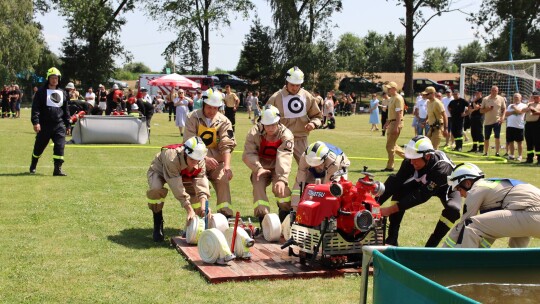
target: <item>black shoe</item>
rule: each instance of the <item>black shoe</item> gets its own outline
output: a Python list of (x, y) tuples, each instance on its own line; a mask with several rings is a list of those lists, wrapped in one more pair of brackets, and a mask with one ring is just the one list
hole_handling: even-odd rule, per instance
[(382, 172), (392, 172), (395, 170), (392, 168), (385, 168), (380, 171)]
[(533, 163), (533, 158), (531, 157), (529, 158), (528, 156), (525, 162), (526, 163)]
[(163, 225), (163, 218), (162, 211), (161, 211), (157, 213), (153, 213), (154, 226), (153, 233), (153, 240), (156, 242), (160, 242), (164, 240)]
[(476, 153), (477, 151), (477, 149), (472, 149), (468, 151), (466, 152), (468, 153)]
[(31, 165), (29, 169), (30, 174), (34, 174), (36, 173), (36, 169), (39, 158), (34, 158), (36, 157), (32, 156)]
[(488, 154), (486, 153), (484, 153), (483, 156), (488, 156)]
[(495, 154), (496, 157), (500, 157), (500, 155), (498, 152), (496, 153)]
[(63, 166), (60, 164), (55, 164), (54, 167), (53, 176), (67, 176), (67, 174), (63, 172), (61, 167)]

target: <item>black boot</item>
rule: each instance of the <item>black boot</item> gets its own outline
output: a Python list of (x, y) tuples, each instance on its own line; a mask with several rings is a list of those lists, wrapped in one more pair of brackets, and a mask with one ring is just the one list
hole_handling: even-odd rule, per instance
[(37, 158), (33, 156), (32, 157), (30, 168), (29, 170), (30, 174), (34, 174), (36, 173), (36, 169), (39, 158)]
[(437, 247), (442, 239), (448, 232), (450, 229), (446, 224), (440, 221), (439, 221), (436, 226), (435, 230), (434, 231), (431, 235), (426, 244), (425, 247)]
[(169, 123), (171, 120), (172, 116), (169, 115)]
[(291, 212), (283, 210), (280, 209), (278, 214), (281, 224), (285, 220), (286, 216)]
[(484, 151), (484, 145), (482, 144), (480, 145), (479, 146), (478, 152), (480, 153), (483, 153)]
[(60, 162), (56, 162), (55, 161), (54, 166), (53, 176), (67, 176), (67, 174), (62, 171), (62, 163)]
[(471, 150), (467, 151), (469, 153), (473, 153), (477, 152), (477, 146), (478, 146), (477, 144), (473, 144), (473, 146)]
[(388, 245), (398, 246), (399, 226), (400, 225), (393, 225), (390, 223), (388, 230), (388, 235), (385, 241), (385, 244)]
[(164, 240), (163, 225), (164, 221), (163, 220), (162, 210), (157, 213), (153, 213), (154, 226), (153, 233), (153, 240), (156, 242), (160, 242)]

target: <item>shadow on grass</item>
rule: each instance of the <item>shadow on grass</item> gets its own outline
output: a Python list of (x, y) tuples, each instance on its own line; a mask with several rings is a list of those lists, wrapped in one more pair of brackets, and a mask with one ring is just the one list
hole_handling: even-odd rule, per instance
[(169, 248), (170, 246), (169, 238), (178, 235), (178, 230), (174, 229), (164, 229), (165, 236), (165, 240), (162, 242), (154, 242), (152, 238), (152, 228), (130, 228), (120, 231), (118, 235), (113, 235), (107, 236), (108, 240), (118, 244), (129, 248), (138, 249), (147, 249), (159, 247)]
[(35, 174), (31, 174), (28, 172), (20, 172), (16, 173), (0, 173), (0, 176), (35, 176), (44, 176), (44, 174), (37, 173)]

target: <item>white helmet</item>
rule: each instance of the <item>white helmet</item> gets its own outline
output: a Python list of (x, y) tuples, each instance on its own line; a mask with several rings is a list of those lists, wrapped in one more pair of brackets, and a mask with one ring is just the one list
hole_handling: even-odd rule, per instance
[(113, 89), (118, 89), (119, 88), (117, 84), (114, 84), (112, 88)]
[(304, 81), (304, 74), (299, 68), (295, 66), (287, 71), (286, 76), (286, 81), (292, 84), (298, 85), (303, 83)]
[(134, 110), (138, 110), (139, 108), (137, 104), (135, 103), (131, 105), (131, 109)]
[(324, 161), (328, 154), (329, 154), (330, 150), (324, 142), (320, 141), (317, 141), (308, 146), (308, 147), (305, 152), (305, 159), (309, 166), (314, 167), (321, 165)]
[(217, 91), (214, 92), (212, 89), (207, 89), (209, 90), (204, 91), (202, 96), (203, 102), (211, 106), (216, 107), (221, 107), (223, 103), (223, 95), (221, 92)]
[(75, 89), (74, 83), (73, 82), (69, 82), (66, 86), (65, 88), (68, 89)]
[(447, 177), (448, 183), (453, 190), (463, 181), (469, 179), (475, 181), (480, 180), (478, 179), (484, 178), (484, 173), (480, 169), (480, 168), (475, 165), (471, 163), (462, 163), (455, 167), (451, 175)]
[(206, 146), (201, 138), (197, 136), (195, 136), (190, 138), (183, 144), (185, 151), (185, 153), (191, 158), (195, 160), (200, 160), (204, 159), (207, 153), (207, 149)]
[(266, 125), (272, 125), (278, 123), (280, 120), (280, 115), (279, 111), (275, 106), (271, 105), (265, 105), (263, 110), (261, 114), (261, 121), (260, 119), (261, 124)]
[(405, 149), (405, 157), (409, 159), (416, 159), (424, 157), (425, 154), (435, 152), (434, 148), (430, 139), (422, 135), (419, 135), (410, 140)]

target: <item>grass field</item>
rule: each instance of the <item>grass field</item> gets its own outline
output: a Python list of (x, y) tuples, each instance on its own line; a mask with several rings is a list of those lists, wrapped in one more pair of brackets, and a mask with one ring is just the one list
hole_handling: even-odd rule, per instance
[[(0, 210), (0, 303), (231, 303), (358, 303), (360, 278), (356, 276), (343, 278), (277, 281), (261, 281), (210, 285), (167, 243), (156, 244), (152, 240), (152, 213), (146, 206), (146, 172), (151, 161), (163, 145), (179, 142), (179, 131), (165, 114), (156, 114), (153, 119), (151, 144), (120, 147), (66, 145), (64, 170), (70, 175), (65, 178), (52, 176), (52, 147), (48, 147), (41, 158), (36, 175), (27, 174), (35, 136), (29, 119), (30, 111), (22, 110), (21, 119), (0, 119)], [(387, 173), (375, 172), (385, 167), (385, 138), (378, 132), (370, 132), (367, 114), (351, 117), (337, 117), (337, 130), (316, 130), (309, 139), (328, 141), (342, 148), (351, 159), (350, 178), (356, 180), (365, 165), (374, 172), (378, 180), (385, 181)], [(241, 152), (250, 123), (246, 113), (238, 113), (237, 118), (237, 149), (233, 156), (232, 196), (235, 209), (247, 216), (252, 214), (251, 189), (248, 170), (241, 160)], [(423, 246), (439, 217), (441, 206), (437, 200), (433, 199), (409, 211), (402, 224), (400, 246)], [(478, 163), (487, 175), (517, 178), (539, 186), (540, 167), (515, 164)], [(185, 213), (170, 194), (164, 208), (166, 237), (176, 235), (185, 219)], [(412, 136), (411, 117), (407, 114), (403, 133), (398, 144), (405, 144)], [(452, 157), (457, 162), (465, 160), (484, 160)], [(499, 241), (495, 246), (506, 247), (505, 241)], [(531, 245), (540, 246), (535, 239)]]

